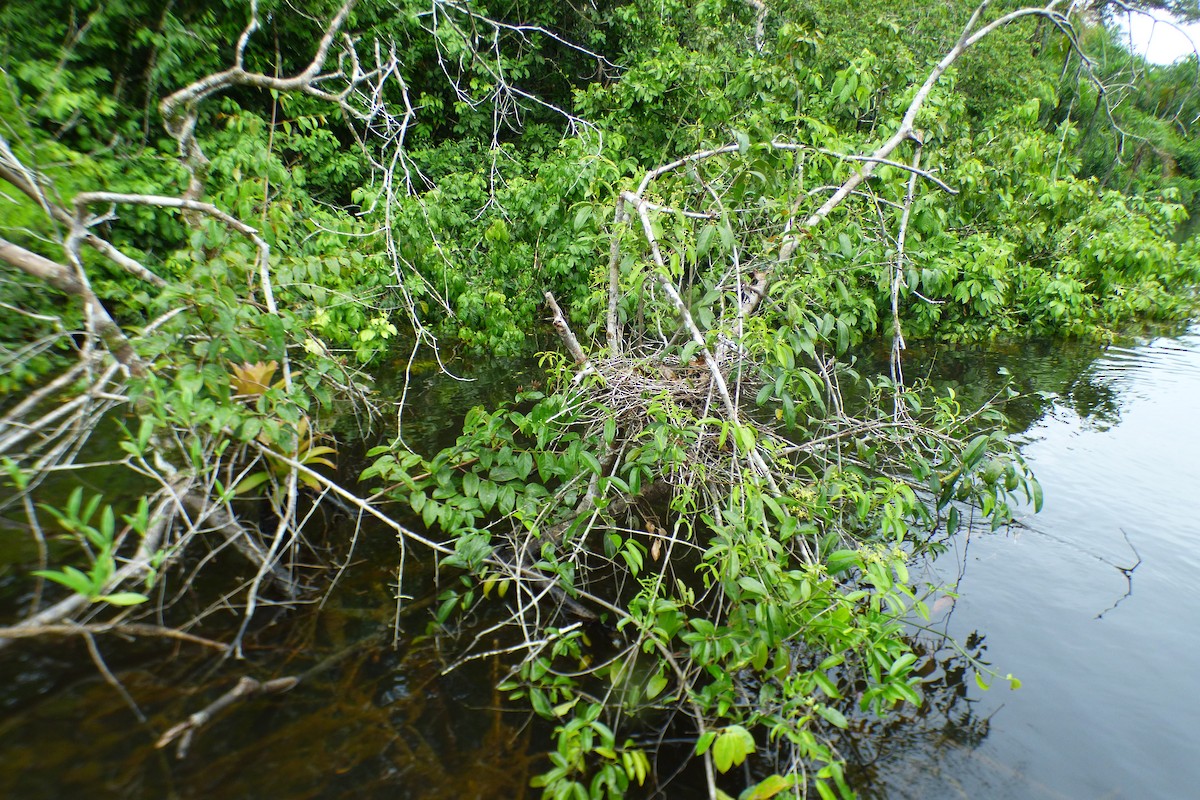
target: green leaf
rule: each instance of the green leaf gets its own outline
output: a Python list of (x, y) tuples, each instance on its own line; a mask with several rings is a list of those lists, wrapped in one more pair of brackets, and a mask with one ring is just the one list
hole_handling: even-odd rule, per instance
[(972, 440), (964, 452), (963, 457), (963, 461), (969, 469), (978, 464), (986, 448), (989, 438), (985, 435), (979, 435)]
[(759, 597), (765, 597), (768, 593), (766, 588), (762, 582), (750, 576), (743, 576), (738, 580), (738, 584), (744, 592)]
[(260, 471), (244, 477), (235, 487), (233, 493), (235, 496), (249, 493), (270, 479), (269, 472), (264, 471)]
[(516, 504), (516, 491), (513, 485), (506, 484), (499, 488), (497, 496), (497, 508), (500, 513), (505, 514), (512, 512)]
[(739, 800), (768, 800), (782, 792), (792, 788), (795, 784), (794, 776), (785, 777), (775, 774), (761, 781), (747, 792), (743, 792), (739, 797)]
[(140, 604), (148, 601), (149, 599), (146, 595), (134, 592), (119, 592), (100, 596), (95, 599), (117, 606), (130, 606)]
[(832, 699), (840, 699), (842, 696), (834, 683), (825, 672), (819, 670), (812, 673), (813, 679), (826, 695)]
[(622, 556), (633, 573), (635, 575), (640, 572), (644, 564), (644, 554), (638, 543), (630, 539), (621, 551)]
[(592, 473), (596, 475), (600, 474), (602, 470), (601, 462), (594, 454), (586, 450), (580, 451), (580, 459), (584, 462), (587, 469)]
[(530, 701), (534, 711), (540, 716), (547, 719), (554, 719), (554, 714), (553, 709), (544, 692), (535, 687), (530, 689)]
[(761, 406), (767, 403), (773, 394), (775, 388), (773, 384), (768, 383), (761, 387), (756, 396), (755, 401), (756, 405)]
[(831, 553), (827, 558), (826, 564), (828, 571), (831, 575), (836, 575), (849, 569), (856, 566), (861, 566), (861, 559), (859, 555), (856, 551), (843, 549)]
[(481, 506), (486, 513), (494, 507), (498, 491), (498, 486), (490, 480), (484, 480), (479, 483), (478, 492), (478, 496)]
[(494, 467), (490, 472), (489, 477), (497, 483), (504, 483), (518, 479), (518, 473), (514, 466), (508, 465)]
[(844, 729), (848, 727), (848, 722), (842, 713), (834, 708), (823, 705), (817, 705), (816, 710), (818, 714), (836, 727)]
[(740, 452), (747, 453), (751, 453), (755, 448), (755, 434), (753, 429), (749, 425), (743, 424), (735, 423), (733, 429), (735, 442), (738, 446)]
[(587, 204), (582, 204), (576, 213), (573, 224), (574, 230), (578, 231), (584, 227), (590, 219), (592, 215), (592, 207)]
[(100, 527), (100, 531), (105, 541), (112, 542), (115, 532), (115, 513), (111, 505), (106, 505), (101, 516)]
[(850, 333), (849, 326), (839, 317), (837, 321), (837, 348), (836, 352), (840, 355), (845, 353), (849, 346), (849, 337)]
[(893, 677), (906, 673), (911, 666), (917, 661), (917, 656), (911, 652), (904, 654), (895, 660), (889, 670), (889, 675)]
[(715, 765), (720, 772), (725, 773), (734, 766), (740, 765), (748, 755), (755, 751), (756, 745), (753, 736), (743, 727), (739, 725), (730, 725), (717, 738), (713, 746), (713, 756)]
[(667, 678), (661, 673), (657, 673), (651, 677), (647, 684), (645, 695), (646, 699), (651, 700), (658, 696), (665, 689), (668, 684)]
[(719, 228), (719, 232), (723, 249), (728, 252), (733, 250), (735, 242), (735, 236), (731, 225), (728, 220), (723, 220)]
[(240, 437), (243, 441), (249, 441), (258, 436), (262, 429), (262, 420), (256, 417), (251, 417), (244, 422), (241, 428)]
[[(560, 704), (552, 708), (554, 716), (561, 718), (565, 716), (580, 701), (581, 697), (577, 696), (569, 700)], [(595, 752), (600, 753), (601, 748), (596, 748)], [(611, 757), (616, 757), (614, 753)]]
[[(814, 403), (824, 412), (825, 407), (824, 391), (818, 384), (813, 374), (808, 369), (803, 369), (798, 372), (801, 379), (805, 384)], [(812, 349), (811, 345), (807, 349)]]
[(431, 500), (424, 503), (421, 513), (423, 523), (427, 528), (431, 527), (437, 519), (443, 505), (435, 501)]
[(838, 235), (839, 248), (841, 255), (848, 259), (853, 256), (853, 245), (851, 240), (845, 232), (839, 232)]
[(444, 624), (449, 618), (460, 599), (457, 594), (451, 593), (442, 600), (436, 613), (435, 618), (439, 624)]
[(732, 767), (735, 752), (738, 752), (738, 746), (734, 739), (727, 734), (722, 733), (716, 740), (713, 749), (713, 756), (716, 767), (718, 771), (723, 773), (728, 771)]
[(514, 467), (516, 470), (519, 478), (523, 481), (527, 480), (534, 467), (534, 459), (531, 453), (526, 451), (519, 454), (516, 460)]
[(36, 570), (31, 573), (36, 576), (42, 577), (60, 584), (73, 591), (84, 596), (91, 597), (96, 590), (91, 579), (86, 574), (74, 567), (68, 566), (61, 571), (51, 570)]
[(956, 506), (951, 506), (947, 516), (947, 534), (952, 536), (959, 530), (960, 524), (960, 512)]

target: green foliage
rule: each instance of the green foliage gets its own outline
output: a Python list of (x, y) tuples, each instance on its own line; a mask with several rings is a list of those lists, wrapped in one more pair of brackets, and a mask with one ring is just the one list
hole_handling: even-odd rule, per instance
[[(534, 781), (548, 796), (617, 797), (633, 774), (615, 746), (617, 719), (687, 705), (702, 724), (695, 749), (724, 774), (765, 749), (783, 749), (816, 768), (815, 791), (851, 795), (827, 734), (855, 715), (923, 702), (908, 621), (929, 616), (907, 565), (936, 543), (933, 531), (958, 528), (964, 503), (977, 508), (996, 528), (1012, 520), (1018, 503), (1041, 504), (1040, 490), (999, 430), (966, 436), (966, 419), (954, 396), (902, 392), (885, 380), (861, 387), (861, 405), (878, 420), (858, 423), (872, 438), (850, 435), (810, 398), (791, 400), (794, 388), (807, 395), (812, 355), (838, 338), (838, 325), (815, 323), (794, 352), (782, 341), (764, 353), (763, 405), (800, 409), (789, 424), (796, 441), (839, 441), (841, 459), (804, 458), (777, 473), (778, 492), (746, 477), (715, 490), (705, 453), (762, 450), (778, 458), (786, 443), (773, 437), (771, 426), (700, 417), (668, 396), (648, 397), (636, 416), (597, 400), (595, 387), (576, 385), (558, 363), (558, 392), (521, 394), (513, 406), (469, 411), (457, 443), (427, 458), (397, 446), (377, 448), (363, 478), (379, 480), (427, 526), (448, 536), (454, 550), (442, 565), (460, 572), (459, 584), (442, 595), (437, 621), (449, 627), (457, 613), (494, 598), (541, 592), (531, 574), (586, 604), (607, 586), (627, 586), (609, 624), (620, 644), (614, 654), (578, 623), (547, 625), (504, 689), (559, 726), (550, 769)], [(778, 775), (747, 788), (748, 795), (768, 797), (796, 784)], [(888, 425), (893, 413), (879, 410), (893, 396), (921, 426)], [(527, 570), (515, 572), (501, 552), (528, 552)], [(612, 699), (605, 710), (587, 700), (601, 693)], [(1002, 421), (986, 410), (971, 423)], [(850, 370), (838, 369), (843, 386), (855, 382)], [(693, 549), (698, 557), (681, 560), (681, 548)]]
[[(385, 210), (369, 159), (328, 104), (309, 96), (239, 91), (209, 105), (199, 131), (210, 158), (213, 201), (245, 220), (262, 220), (286, 299), (315, 306), (310, 332), (368, 364), (386, 349), (388, 324), (406, 332), (394, 312), (409, 304), (441, 339), (477, 352), (512, 354), (527, 349), (543, 290), (553, 290), (578, 320), (595, 320), (590, 289), (616, 194), (631, 175), (677, 154), (725, 142), (738, 130), (752, 143), (781, 138), (844, 152), (868, 150), (898, 120), (917, 85), (970, 11), (968, 4), (894, 3), (879, 14), (841, 3), (772, 4), (762, 51), (752, 48), (753, 8), (736, 0), (709, 0), (699, 3), (630, 2), (597, 10), (531, 9), (527, 20), (623, 55), (628, 69), (585, 82), (583, 55), (541, 40), (504, 34), (511, 47), (470, 61), (449, 24), (427, 37), (416, 6), (394, 15), (371, 3), (359, 4), (353, 21), (359, 28), (410, 43), (405, 77), (423, 109), (415, 121), (405, 168), (412, 189)], [(1118, 154), (1093, 85), (1061, 67), (1074, 58), (1048, 26), (1028, 25), (984, 39), (935, 89), (919, 119), (935, 169), (962, 192), (956, 199), (922, 192), (914, 220), (904, 307), (909, 335), (971, 338), (997, 331), (1097, 335), (1145, 311), (1168, 318), (1186, 311), (1176, 298), (1197, 267), (1167, 248), (1172, 233), (1154, 204), (1194, 202), (1197, 158), (1187, 122), (1200, 111), (1184, 65), (1149, 69), (1119, 117), (1128, 142)], [(3, 51), (14, 65), (0, 89), (0, 114), (15, 131), (19, 157), (41, 166), (67, 196), (80, 187), (175, 195), (183, 181), (172, 142), (161, 136), (154, 97), (225, 66), (245, 14), (240, 7), (154, 9), (140, 2), (93, 6), (64, 2), (38, 13), (59, 26), (39, 36), (24, 5), (5, 9)], [(824, 307), (864, 334), (876, 330), (889, 307), (877, 270), (889, 247), (863, 239), (874, 211), (865, 204), (837, 226), (849, 239), (845, 264), (806, 263), (806, 291), (852, 309)], [(204, 266), (217, 243), (189, 243), (180, 219), (148, 209), (121, 209), (111, 237), (136, 256), (155, 252), (179, 279)], [(1126, 208), (1134, 224), (1107, 230), (1121, 240), (1097, 252), (1157, 253), (1107, 279), (1089, 264), (1060, 266), (1079, 243), (1058, 231), (1069, 226), (1081, 236), (1098, 220), (1082, 219), (1091, 204), (1122, 212), (1119, 201), (1085, 179), (1094, 174), (1104, 185), (1147, 195)], [(521, 132), (492, 136), (496, 68), (557, 107), (590, 121), (584, 134), (563, 138), (563, 117), (535, 104)], [(285, 74), (305, 63), (312, 23), (281, 13), (272, 17), (281, 44), (278, 59), (269, 47), (250, 47), (248, 68)], [(1091, 27), (1085, 40), (1102, 54), (1099, 78), (1117, 82), (1132, 67), (1102, 29)], [(50, 350), (18, 359), (4, 381), (10, 389), (37, 379), (57, 358)], [(136, 315), (129, 278), (113, 273), (95, 281), (101, 297)], [(841, 179), (847, 165), (810, 157), (803, 162), (807, 187)], [(459, 96), (423, 69), (440, 57), (462, 70)], [(876, 178), (883, 199), (901, 199), (905, 174), (885, 167)], [(35, 208), (22, 199), (12, 223), (49, 235)], [(9, 341), (37, 336), (34, 319), (8, 321)], [(393, 244), (372, 233), (386, 216), (396, 230)], [(60, 315), (69, 329), (75, 316), (29, 297), (24, 301)], [(748, 197), (768, 198), (779, 189), (767, 184)], [(74, 41), (65, 62), (57, 50), (61, 41)]]
[[(59, 569), (36, 570), (33, 574), (53, 581), (94, 602), (103, 602), (116, 606), (130, 606), (146, 602), (149, 598), (142, 593), (125, 591), (108, 592), (116, 569), (115, 553), (119, 543), (118, 539), (130, 531), (140, 536), (145, 534), (149, 521), (149, 507), (143, 498), (134, 514), (125, 516), (126, 529), (118, 533), (115, 512), (111, 505), (100, 507), (102, 500), (101, 495), (94, 495), (85, 505), (82, 488), (75, 488), (62, 509), (46, 506), (45, 510), (53, 516), (65, 532), (72, 537), (91, 562), (86, 572), (69, 565)], [(152, 587), (152, 581), (147, 581), (146, 589)]]
[(614, 731), (600, 720), (604, 707), (597, 703), (581, 702), (577, 697), (554, 708), (540, 708), (545, 696), (538, 694), (534, 705), (546, 717), (568, 719), (554, 730), (558, 746), (548, 754), (553, 768), (531, 780), (534, 788), (546, 788), (547, 797), (601, 800), (605, 798), (622, 798), (633, 784), (644, 785), (651, 768), (645, 753), (628, 741), (618, 748)]

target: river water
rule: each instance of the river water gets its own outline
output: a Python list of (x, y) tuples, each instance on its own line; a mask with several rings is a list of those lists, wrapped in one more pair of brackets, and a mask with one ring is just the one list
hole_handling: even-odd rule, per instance
[[(943, 346), (912, 349), (905, 368), (976, 401), (997, 392), (1005, 368), (1025, 395), (1007, 407), (1046, 495), (1045, 509), (1006, 531), (962, 533), (928, 569), (929, 582), (957, 586), (957, 597), (933, 595), (934, 620), (919, 636), (932, 660), (925, 708), (859, 727), (840, 746), (860, 795), (870, 798), (1180, 798), (1200, 796), (1200, 590), (1200, 477), (1193, 464), (1200, 447), (1200, 325), (1192, 329), (1107, 348), (1076, 344), (995, 345), (975, 350)], [(213, 666), (211, 658), (100, 641), (108, 666), (138, 703), (144, 723), (99, 675), (85, 649), (73, 640), (23, 647), (0, 662), (0, 797), (39, 799), (78, 795), (100, 798), (443, 798), (535, 796), (527, 781), (542, 768), (545, 731), (530, 728), (525, 714), (502, 713), (491, 690), (498, 665), (483, 662), (441, 677), (453, 645), (428, 635), (420, 611), (404, 621), (404, 639), (392, 647), (396, 547), (389, 533), (367, 528), (337, 591), (321, 608), (282, 617), (257, 636), (245, 662)], [(240, 674), (310, 676), (285, 697), (244, 703), (208, 727), (183, 761), (152, 746), (158, 734), (226, 691)], [(411, 436), (435, 441), (454, 428), (466, 406), (530, 378), (502, 370), (471, 386), (432, 381), (415, 387)], [(1024, 687), (1011, 692), (1002, 679), (984, 692), (940, 634), (948, 633), (1000, 673), (1019, 676)], [(418, 597), (429, 589), (431, 563), (410, 559), (406, 591)], [(19, 599), (19, 582), (0, 563), (0, 601), (6, 617)], [(678, 782), (667, 788), (666, 797), (691, 797)]]
[[(1087, 348), (1064, 346), (951, 356), (961, 385), (987, 385), (992, 372), (1004, 365), (1030, 387), (1050, 394), (1040, 416), (1023, 434), (1023, 452), (1045, 490), (1045, 508), (1009, 531), (963, 535), (932, 567), (932, 578), (957, 585), (958, 599), (941, 598), (939, 624), (958, 640), (981, 639), (986, 659), (1002, 674), (1013, 672), (1024, 685), (1012, 692), (1001, 679), (986, 693), (969, 681), (960, 716), (935, 714), (907, 725), (896, 748), (873, 748), (893, 769), (892, 778), (878, 778), (863, 787), (867, 795), (903, 798), (1183, 798), (1200, 796), (1200, 591), (1200, 473), (1194, 463), (1200, 447), (1200, 326), (1178, 336), (1151, 338), (1133, 347), (1111, 346), (1075, 375), (1073, 367), (1089, 355)], [(930, 362), (947, 356), (929, 350), (920, 356)]]

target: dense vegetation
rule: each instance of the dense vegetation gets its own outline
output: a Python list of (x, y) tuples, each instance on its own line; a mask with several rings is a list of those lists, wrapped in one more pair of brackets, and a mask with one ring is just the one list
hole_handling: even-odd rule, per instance
[[(1200, 200), (1198, 60), (1153, 67), (1123, 50), (1102, 11), (918, 2), (639, 0), (587, 4), (317, 2), (307, 18), (283, 3), (52, 0), (0, 8), (0, 449), (11, 492), (0, 512), (30, 533), (29, 617), (0, 632), (2, 645), (86, 615), (92, 628), (156, 636), (198, 629), (205, 616), (168, 608), (140, 629), (114, 610), (150, 608), (159, 581), (212, 531), (257, 568), (250, 585), (225, 587), (243, 606), (229, 644), (239, 655), (264, 591), (292, 600), (307, 590), (299, 566), (314, 543), (310, 509), (330, 496), (393, 527), (403, 546), (435, 550), (456, 585), (438, 598), (438, 625), (495, 599), (510, 615), (463, 647), (468, 660), (503, 638), (513, 669), (503, 688), (557, 725), (557, 748), (538, 784), (551, 796), (620, 796), (650, 773), (647, 741), (625, 731), (672, 725), (695, 740), (711, 794), (850, 793), (828, 734), (856, 714), (922, 701), (910, 633), (926, 611), (905, 566), (953, 533), (973, 508), (997, 528), (1040, 492), (1005, 438), (1002, 418), (903, 380), (904, 337), (1105, 336), (1132, 320), (1186, 317), (1200, 276), (1200, 246), (1179, 231)], [(374, 452), (363, 495), (326, 475), (337, 456), (327, 432), (371, 422), (379, 402), (369, 376), (386, 358), (403, 365), (527, 353), (556, 329), (568, 355), (546, 355), (547, 388), (469, 414), (461, 438), (441, 453), (412, 453), (401, 437)], [(63, 488), (63, 476), (87, 473), (125, 470), (135, 500)], [(874, 376), (855, 362), (856, 347), (891, 340), (891, 371)], [(730, 776), (753, 753), (752, 779)], [(115, 427), (101, 453), (89, 436)]]

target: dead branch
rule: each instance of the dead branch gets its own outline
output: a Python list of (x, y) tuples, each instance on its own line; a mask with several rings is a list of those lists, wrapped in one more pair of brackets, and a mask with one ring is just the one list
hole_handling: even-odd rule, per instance
[[(0, 179), (10, 183), (37, 203), (54, 220), (74, 229), (75, 219), (62, 205), (50, 201), (42, 187), (43, 179), (18, 160), (2, 137), (0, 137)], [(81, 240), (128, 273), (159, 288), (165, 287), (166, 281), (104, 239), (89, 231), (83, 231)]]
[(765, 23), (768, 12), (768, 6), (761, 0), (745, 0), (745, 2), (755, 10), (755, 48), (759, 53), (763, 50), (765, 35)]
[(0, 641), (27, 638), (36, 638), (46, 636), (70, 636), (88, 634), (112, 634), (129, 637), (162, 638), (193, 644), (224, 652), (228, 651), (228, 645), (184, 631), (159, 625), (127, 622), (112, 622), (108, 623), (71, 623), (35, 625), (24, 623), (14, 626), (0, 626)]
[(116, 359), (135, 375), (145, 375), (145, 366), (137, 355), (124, 333), (95, 294), (81, 272), (63, 264), (53, 261), (0, 238), (0, 260), (52, 286), (62, 292), (80, 298), (83, 302), (86, 314), (94, 323), (96, 331)]
[(321, 74), (333, 42), (355, 4), (355, 0), (347, 0), (329, 22), (319, 42), (313, 58), (307, 67), (295, 76), (283, 78), (247, 71), (244, 66), (245, 51), (250, 38), (258, 29), (257, 0), (252, 0), (249, 21), (238, 40), (234, 65), (228, 69), (205, 77), (171, 94), (161, 102), (159, 108), (168, 132), (178, 143), (181, 157), (191, 177), (184, 199), (195, 200), (202, 196), (205, 174), (209, 163), (195, 137), (200, 102), (233, 86), (248, 86), (285, 92), (300, 91), (341, 104), (353, 88), (353, 84), (339, 93), (331, 93), (319, 88), (322, 82), (345, 76), (341, 69), (325, 75)]
[(546, 291), (544, 297), (553, 314), (551, 321), (555, 329), (577, 365), (584, 368), (588, 362), (588, 358), (579, 343), (551, 292)]
[(627, 221), (624, 196), (622, 195), (617, 198), (611, 233), (610, 256), (608, 267), (608, 299), (606, 323), (607, 348), (610, 356), (616, 358), (622, 355), (623, 344), (618, 313), (620, 294), (620, 234), (622, 227)]
[(196, 734), (223, 711), (237, 703), (259, 695), (280, 694), (289, 691), (299, 683), (299, 677), (284, 677), (262, 682), (247, 676), (242, 676), (234, 687), (222, 695), (203, 709), (190, 715), (187, 719), (167, 730), (154, 745), (158, 749), (164, 748), (177, 740), (176, 757), (181, 760), (186, 757)]
[(899, 396), (904, 384), (901, 354), (906, 347), (900, 319), (899, 306), (900, 289), (905, 282), (904, 268), (905, 264), (905, 244), (907, 231), (914, 199), (917, 170), (921, 158), (922, 144), (920, 139), (916, 139), (912, 161), (912, 171), (907, 187), (899, 229), (896, 242), (897, 249), (896, 260), (891, 283), (891, 304), (893, 328), (893, 339), (891, 359), (892, 378), (896, 388), (896, 396), (895, 410), (897, 414), (902, 413), (903, 403)]
[(193, 490), (181, 495), (182, 506), (191, 514), (190, 527), (194, 529), (211, 525), (241, 555), (258, 569), (265, 577), (269, 577), (291, 600), (299, 596), (299, 589), (294, 578), (278, 564), (273, 556), (262, 548), (250, 533), (229, 510), (227, 506), (215, 504), (205, 492)]
[[(703, 334), (693, 319), (690, 311), (667, 276), (667, 268), (652, 227), (648, 209), (640, 198), (627, 191), (624, 195), (625, 202), (634, 206), (638, 211), (644, 234), (649, 242), (656, 267), (655, 278), (670, 300), (693, 342), (697, 345), (712, 378), (712, 384), (723, 405), (729, 421), (737, 425), (741, 424), (737, 405), (731, 395), (720, 366), (717, 362)], [(754, 468), (777, 493), (778, 489), (770, 469), (757, 449), (751, 448), (747, 455)]]
[(261, 237), (256, 229), (211, 204), (192, 199), (153, 195), (116, 193), (98, 191), (78, 193), (74, 198), (75, 212), (74, 221), (78, 230), (87, 230), (90, 222), (85, 218), (88, 205), (100, 203), (123, 204), (179, 209), (201, 213), (209, 216), (250, 239), (258, 250), (257, 264), (268, 311), (273, 314), (278, 313), (269, 272), (270, 254), (269, 244)]

